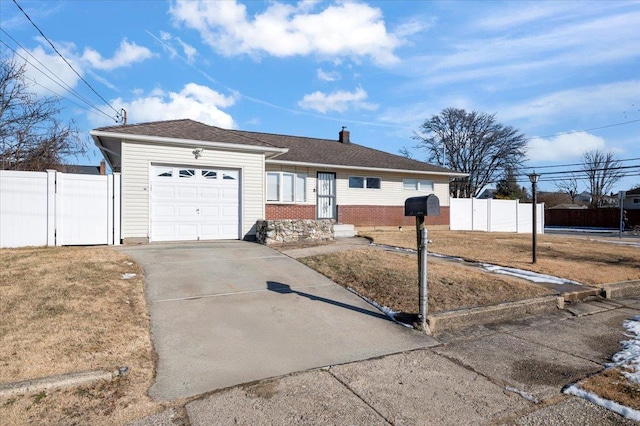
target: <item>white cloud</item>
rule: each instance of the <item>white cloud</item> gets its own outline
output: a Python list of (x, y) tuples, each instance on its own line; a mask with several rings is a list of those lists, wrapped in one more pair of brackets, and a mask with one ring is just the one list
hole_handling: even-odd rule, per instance
[(160, 38), (156, 37), (155, 35), (148, 31), (146, 32), (159, 41), (164, 50), (168, 52), (171, 58), (172, 58), (178, 55), (178, 50), (172, 42), (175, 40), (180, 46), (185, 56), (188, 63), (193, 63), (198, 52), (196, 48), (189, 44), (183, 41), (180, 37), (174, 36), (170, 33), (164, 31), (160, 31)]
[(548, 138), (534, 138), (528, 141), (528, 145), (527, 158), (534, 163), (545, 161), (562, 161), (564, 162), (578, 159), (586, 152), (597, 149), (604, 150), (606, 144), (603, 138), (584, 132), (577, 132), (579, 133), (564, 134)]
[(137, 62), (141, 62), (152, 57), (153, 55), (149, 49), (145, 47), (137, 45), (136, 43), (130, 43), (124, 38), (111, 59), (103, 58), (100, 53), (90, 48), (85, 48), (81, 59), (88, 62), (92, 68), (100, 70), (107, 70), (107, 71), (122, 67), (129, 66)]
[(354, 92), (342, 91), (336, 91), (328, 94), (318, 91), (304, 96), (302, 100), (297, 103), (301, 108), (314, 110), (323, 113), (330, 111), (344, 112), (350, 109), (355, 109), (376, 110), (378, 105), (366, 102), (367, 94), (365, 90), (361, 88), (357, 88)]
[(197, 49), (190, 45), (185, 42), (179, 38), (175, 38), (181, 46), (186, 57), (187, 57), (187, 61), (191, 63), (195, 60), (195, 56), (197, 55)]
[(226, 128), (236, 128), (236, 124), (231, 115), (220, 109), (231, 106), (236, 102), (234, 98), (225, 96), (207, 87), (188, 82), (180, 92), (166, 92), (156, 87), (148, 96), (142, 96), (128, 102), (120, 98), (114, 99), (109, 102), (118, 108), (124, 108), (127, 112), (128, 122), (133, 123), (188, 118), (208, 124)]
[[(25, 68), (25, 75), (28, 83), (32, 85), (32, 92), (38, 95), (51, 96), (52, 94), (63, 95), (68, 91), (68, 88), (74, 88), (80, 79), (66, 63), (55, 53), (48, 54), (41, 46), (38, 46), (29, 51), (22, 49), (17, 50), (19, 56), (26, 58), (28, 61)], [(68, 56), (62, 47), (60, 49), (67, 59), (78, 71), (82, 75), (84, 74), (80, 64), (69, 55)], [(16, 58), (22, 63), (22, 59)]]
[(318, 79), (325, 81), (331, 82), (339, 80), (341, 77), (340, 73), (336, 71), (328, 71), (328, 72), (321, 69), (317, 69), (317, 75)]
[(333, 4), (316, 13), (312, 12), (317, 2), (301, 2), (296, 5), (272, 1), (263, 12), (255, 14), (252, 19), (248, 18), (246, 7), (234, 1), (188, 1), (178, 0), (170, 7), (170, 13), (176, 22), (199, 32), (204, 41), (216, 51), (227, 56), (246, 54), (257, 56), (266, 54), (278, 57), (303, 56), (315, 54), (321, 57), (333, 59), (337, 56), (355, 58), (370, 57), (376, 64), (389, 64), (398, 61), (393, 52), (402, 42), (399, 38), (387, 31), (381, 10), (362, 3), (344, 2)]
[[(598, 65), (611, 66), (612, 62), (633, 61), (639, 57), (640, 32), (636, 30), (640, 25), (640, 11), (618, 7), (615, 2), (601, 2), (601, 13), (594, 13), (592, 9), (578, 6), (574, 3), (554, 3), (544, 2), (529, 5), (524, 12), (505, 10), (506, 19), (502, 18), (504, 5), (500, 6), (500, 13), (491, 14), (491, 9), (486, 13), (490, 18), (475, 25), (471, 21), (462, 34), (451, 35), (447, 40), (456, 40), (444, 44), (442, 49), (403, 62), (403, 66), (428, 85), (438, 85), (448, 82), (476, 81), (481, 80), (509, 83), (517, 81), (519, 85), (525, 85), (532, 81), (538, 84), (555, 80), (559, 75), (566, 76), (575, 69), (583, 70), (587, 67)], [(517, 24), (512, 27), (511, 20)], [(514, 7), (521, 8), (519, 3)]]
[(563, 119), (597, 115), (604, 111), (620, 111), (620, 122), (625, 121), (622, 113), (640, 98), (640, 80), (632, 80), (600, 85), (583, 87), (553, 93), (533, 99), (521, 105), (501, 108), (500, 119), (509, 120), (523, 119), (540, 122), (555, 120), (559, 117), (563, 117)]

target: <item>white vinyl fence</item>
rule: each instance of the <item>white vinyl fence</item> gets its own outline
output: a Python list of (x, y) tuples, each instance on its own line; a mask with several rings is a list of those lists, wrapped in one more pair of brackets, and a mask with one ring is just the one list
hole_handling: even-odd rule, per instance
[[(532, 233), (533, 215), (531, 204), (521, 204), (518, 200), (470, 199), (450, 198), (450, 230), (466, 230), (492, 232), (507, 232)], [(537, 208), (537, 233), (544, 234), (544, 203), (538, 203)]]
[(87, 175), (63, 173), (50, 170), (46, 172), (0, 171), (0, 248), (11, 247), (79, 245), (107, 245), (120, 244), (120, 174), (106, 175)]

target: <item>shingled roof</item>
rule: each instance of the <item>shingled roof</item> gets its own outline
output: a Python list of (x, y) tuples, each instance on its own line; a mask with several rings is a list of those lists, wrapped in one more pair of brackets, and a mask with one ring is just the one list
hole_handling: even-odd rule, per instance
[(337, 140), (324, 139), (225, 129), (200, 123), (189, 119), (164, 121), (121, 126), (112, 126), (95, 129), (96, 131), (145, 136), (183, 139), (190, 140), (261, 146), (266, 147), (285, 148), (289, 151), (279, 156), (274, 161), (354, 167), (402, 170), (448, 174), (459, 174), (452, 170), (370, 148), (353, 143), (342, 143)]

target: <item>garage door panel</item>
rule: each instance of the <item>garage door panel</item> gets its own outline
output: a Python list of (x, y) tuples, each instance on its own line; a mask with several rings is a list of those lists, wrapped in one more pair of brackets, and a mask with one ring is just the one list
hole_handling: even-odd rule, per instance
[(176, 188), (177, 189), (176, 198), (181, 199), (190, 199), (194, 200), (197, 199), (198, 192), (196, 187), (192, 186), (188, 186), (183, 184)]
[(161, 199), (167, 199), (172, 200), (175, 196), (175, 188), (172, 186), (168, 186), (164, 184), (156, 184), (153, 186), (154, 198)]
[(175, 227), (177, 232), (177, 236), (181, 239), (192, 240), (198, 240), (198, 228), (197, 224), (193, 223), (178, 223)]
[(239, 202), (240, 198), (239, 171), (208, 168), (153, 166), (151, 174), (152, 185), (151, 198), (151, 241), (201, 240), (208, 239), (239, 239), (240, 215)]
[(172, 219), (175, 215), (175, 209), (173, 205), (156, 205), (153, 211), (152, 219)]
[[(200, 196), (202, 199), (207, 200), (216, 201), (220, 199), (220, 188), (204, 187), (201, 190)], [(237, 198), (237, 187), (236, 189), (236, 193), (235, 198)]]
[(201, 213), (202, 218), (203, 216), (203, 220), (209, 220), (212, 218), (219, 218), (220, 216), (220, 207), (218, 206), (207, 206), (202, 208)]

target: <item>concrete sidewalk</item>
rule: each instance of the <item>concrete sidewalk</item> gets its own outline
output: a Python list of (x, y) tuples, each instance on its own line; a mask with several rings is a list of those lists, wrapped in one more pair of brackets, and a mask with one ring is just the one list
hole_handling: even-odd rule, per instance
[[(194, 400), (186, 405), (184, 411), (191, 425), (273, 424), (360, 424), (457, 425), (461, 424), (582, 425), (630, 425), (636, 423), (581, 399), (560, 393), (564, 386), (602, 369), (612, 354), (620, 349), (619, 342), (624, 340), (622, 321), (640, 313), (640, 297), (609, 302), (607, 310), (593, 301), (578, 305), (573, 314), (565, 311), (521, 321), (490, 326), (481, 326), (437, 336), (439, 345), (363, 361), (317, 369), (230, 388)], [(171, 412), (166, 412), (138, 423), (138, 425), (171, 425)]]

